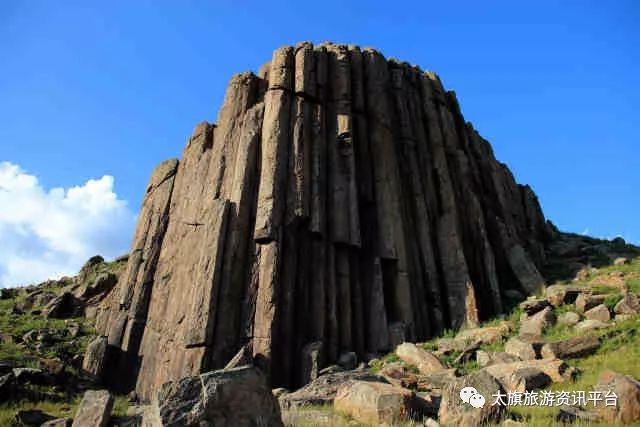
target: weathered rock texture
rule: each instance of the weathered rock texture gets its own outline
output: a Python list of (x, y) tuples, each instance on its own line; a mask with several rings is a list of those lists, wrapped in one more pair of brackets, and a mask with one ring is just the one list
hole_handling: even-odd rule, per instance
[(120, 386), (136, 389), (141, 399), (150, 400), (163, 382), (225, 366), (244, 344), (251, 346), (255, 361), (269, 373), (272, 385), (297, 386), (307, 362), (301, 351), (310, 343), (321, 342), (323, 363), (333, 364), (342, 352), (355, 351), (359, 356), (391, 350), (390, 324), (395, 332), (401, 324), (406, 341), (422, 340), (449, 328), (471, 326), (502, 311), (504, 291), (517, 290), (525, 294), (539, 289), (544, 283), (538, 269), (543, 261), (548, 228), (532, 188), (517, 184), (507, 167), (496, 160), (490, 146), (463, 117), (454, 92), (445, 90), (438, 76), (409, 65), (388, 60), (375, 50), (342, 45), (305, 43), (276, 50), (258, 76), (246, 72), (232, 77), (216, 124), (198, 124), (179, 161), (164, 162), (153, 173), (142, 207), (127, 268), (97, 322), (111, 348), (109, 365), (134, 382)]

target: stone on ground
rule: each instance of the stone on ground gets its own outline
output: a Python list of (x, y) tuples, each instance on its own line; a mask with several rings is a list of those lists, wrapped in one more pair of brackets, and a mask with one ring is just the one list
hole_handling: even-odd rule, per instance
[(252, 366), (242, 366), (234, 369), (215, 371), (185, 378), (164, 384), (158, 394), (158, 403), (161, 422), (165, 425), (258, 425), (267, 427), (282, 426), (280, 410), (277, 399), (273, 395), (265, 377), (258, 369)]
[(416, 398), (412, 391), (388, 384), (362, 381), (356, 381), (351, 383), (343, 385), (338, 391), (334, 401), (334, 408), (338, 411), (346, 414), (358, 421), (375, 425), (391, 425), (408, 420), (417, 409)]
[(608, 322), (611, 318), (609, 310), (604, 304), (600, 304), (588, 310), (584, 314), (585, 318), (591, 320), (597, 320), (603, 322)]
[(412, 343), (403, 343), (396, 348), (395, 352), (398, 357), (405, 362), (416, 367), (420, 373), (425, 374), (435, 373), (446, 369), (440, 360), (436, 356)]
[(579, 336), (551, 343), (547, 343), (542, 347), (541, 354), (543, 358), (550, 358), (567, 359), (584, 357), (592, 354), (596, 352), (600, 346), (600, 340), (598, 337), (591, 335)]
[[(505, 407), (500, 405), (492, 405), (493, 401), (492, 396), (499, 393), (504, 394), (504, 390), (499, 382), (491, 375), (488, 372), (480, 371), (468, 376), (462, 377), (448, 384), (443, 390), (442, 399), (438, 415), (438, 419), (441, 425), (446, 426), (478, 426), (499, 420), (504, 412)], [(469, 404), (462, 401), (460, 397), (460, 391), (465, 387), (474, 387), (485, 400), (484, 406), (480, 408), (475, 408)]]
[(72, 427), (84, 427), (89, 426), (102, 427), (106, 427), (109, 423), (113, 406), (113, 398), (107, 390), (88, 390), (85, 393), (76, 412), (73, 422)]
[(640, 420), (640, 382), (634, 378), (628, 375), (624, 375), (610, 370), (605, 370), (600, 376), (597, 384), (594, 389), (603, 393), (603, 397), (614, 393), (617, 397), (617, 405), (607, 405), (602, 402), (595, 407), (595, 411), (601, 418), (610, 423), (620, 423), (629, 424)]

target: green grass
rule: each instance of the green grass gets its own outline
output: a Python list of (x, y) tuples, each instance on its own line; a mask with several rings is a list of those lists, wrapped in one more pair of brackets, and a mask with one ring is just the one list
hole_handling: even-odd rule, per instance
[[(626, 375), (630, 375), (636, 378), (640, 378), (640, 365), (636, 362), (640, 357), (640, 336), (637, 332), (640, 328), (640, 316), (625, 321), (614, 324), (605, 330), (598, 333), (603, 336), (603, 344), (595, 354), (584, 358), (571, 360), (571, 365), (578, 368), (579, 373), (575, 381), (563, 383), (556, 383), (548, 388), (552, 391), (591, 391), (598, 380), (599, 375), (607, 368)], [(528, 426), (543, 426), (556, 425), (555, 417), (558, 413), (558, 408), (536, 407), (515, 407), (510, 411), (522, 417)], [(595, 423), (589, 425), (598, 426), (612, 425), (609, 423)], [(568, 338), (577, 334), (568, 332), (563, 335)], [(640, 426), (640, 422), (631, 425)]]
[(0, 404), (0, 426), (11, 426), (16, 413), (20, 410), (27, 410), (38, 409), (48, 414), (58, 418), (72, 418), (82, 397), (76, 397), (65, 401), (60, 402), (44, 401), (35, 402), (29, 401), (24, 401), (5, 403)]

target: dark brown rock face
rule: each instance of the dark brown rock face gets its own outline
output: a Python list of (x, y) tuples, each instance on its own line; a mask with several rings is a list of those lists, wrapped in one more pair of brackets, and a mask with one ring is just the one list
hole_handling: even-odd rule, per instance
[(390, 350), (390, 324), (397, 335), (399, 324), (407, 341), (423, 340), (448, 328), (471, 326), (503, 310), (502, 294), (509, 289), (527, 293), (537, 290), (545, 283), (537, 269), (544, 260), (544, 243), (549, 231), (532, 188), (517, 184), (507, 167), (495, 159), (491, 147), (463, 117), (454, 93), (444, 89), (438, 77), (407, 64), (389, 61), (375, 50), (342, 45), (305, 43), (278, 49), (258, 76), (248, 72), (232, 77), (216, 125), (198, 124), (179, 161), (167, 161), (154, 170), (142, 207), (127, 268), (115, 289), (119, 296), (108, 298), (96, 321), (114, 351), (108, 351), (121, 376), (133, 380), (139, 396), (148, 401), (164, 382), (225, 366), (244, 344), (252, 348), (256, 363), (268, 371), (273, 385), (296, 386), (307, 363), (302, 351), (309, 343), (321, 343), (319, 359), (330, 365), (344, 352), (354, 351), (359, 357)]

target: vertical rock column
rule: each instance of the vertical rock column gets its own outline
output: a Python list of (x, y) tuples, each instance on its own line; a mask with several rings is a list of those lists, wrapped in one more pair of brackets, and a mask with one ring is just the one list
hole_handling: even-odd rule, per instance
[(268, 372), (275, 368), (272, 353), (277, 344), (278, 317), (282, 308), (279, 299), (281, 292), (281, 274), (283, 234), (282, 227), (286, 202), (287, 179), (293, 76), (293, 50), (290, 46), (275, 51), (270, 65), (268, 89), (264, 97), (265, 110), (262, 128), (260, 173), (255, 226), (253, 235), (257, 244), (258, 284), (254, 324), (253, 351), (256, 361)]

